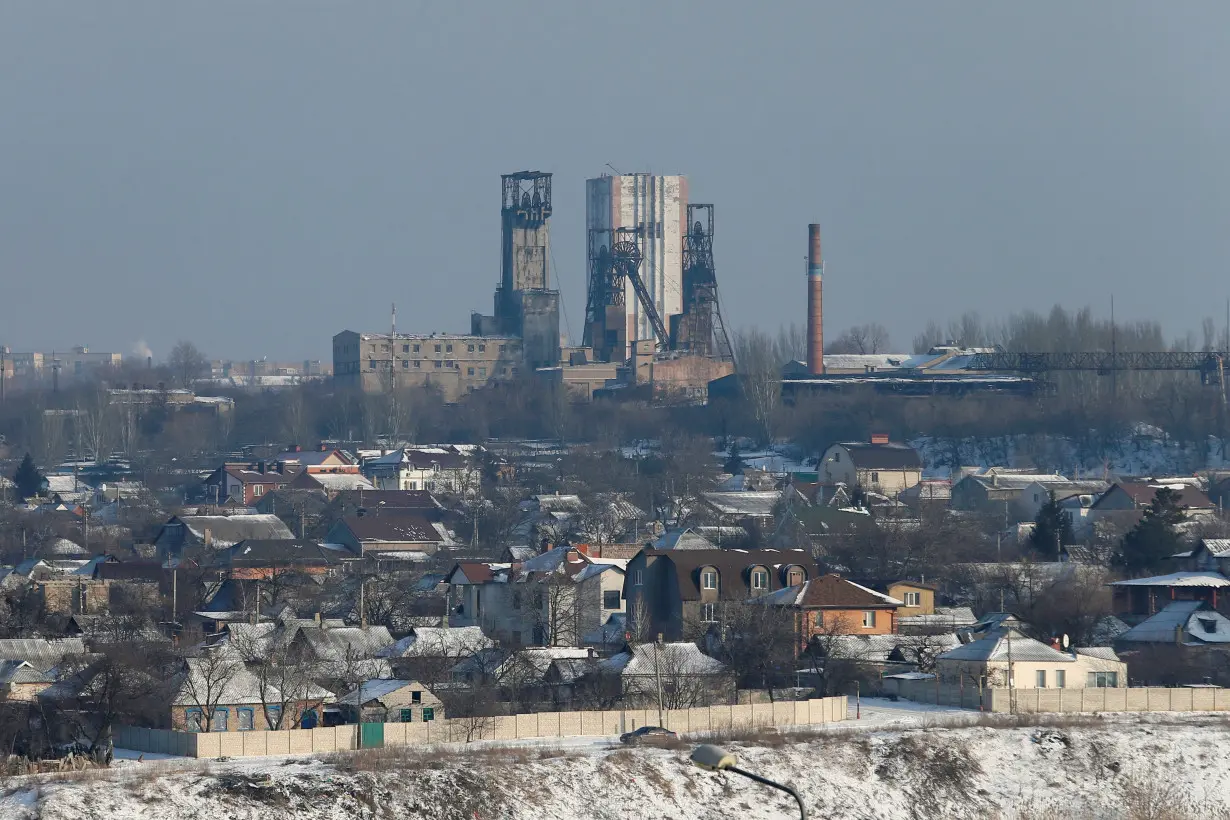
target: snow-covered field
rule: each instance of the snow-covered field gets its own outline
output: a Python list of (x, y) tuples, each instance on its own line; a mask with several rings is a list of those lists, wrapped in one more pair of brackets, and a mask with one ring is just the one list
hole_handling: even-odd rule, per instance
[[(681, 749), (629, 749), (591, 740), (584, 744), (420, 750), (380, 757), (296, 758), (227, 761), (120, 761), (113, 770), (71, 778), (14, 778), (0, 785), (0, 818), (49, 820), (198, 818), (202, 820), (388, 818), (551, 820), (570, 818), (790, 818), (798, 815), (790, 799), (734, 775), (703, 772), (687, 762), (690, 745)], [(913, 818), (1119, 818), (1167, 820), (1230, 816), (1230, 722), (1220, 715), (1172, 714), (1057, 717), (1054, 725), (983, 725), (978, 714), (866, 701), (861, 719), (813, 736), (768, 736), (725, 743), (748, 769), (798, 786), (815, 817), (890, 820)]]

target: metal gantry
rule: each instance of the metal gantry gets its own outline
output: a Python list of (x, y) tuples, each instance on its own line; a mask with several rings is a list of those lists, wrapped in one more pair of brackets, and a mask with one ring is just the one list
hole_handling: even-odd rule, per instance
[(683, 271), (683, 312), (672, 329), (671, 350), (687, 350), (697, 355), (732, 361), (733, 354), (720, 309), (713, 252), (714, 222), (714, 206), (710, 204), (689, 204), (687, 210), (688, 233), (684, 236), (682, 265)]

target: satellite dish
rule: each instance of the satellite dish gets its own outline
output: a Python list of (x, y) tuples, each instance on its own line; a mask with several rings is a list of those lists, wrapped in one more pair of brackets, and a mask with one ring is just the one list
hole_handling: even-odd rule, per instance
[(1069, 648), (1070, 641), (1067, 633), (1063, 634), (1061, 642), (1062, 646), (1065, 650)]

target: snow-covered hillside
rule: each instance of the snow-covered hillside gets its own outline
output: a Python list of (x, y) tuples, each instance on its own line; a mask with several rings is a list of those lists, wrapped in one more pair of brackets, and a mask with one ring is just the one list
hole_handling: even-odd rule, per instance
[[(447, 753), (414, 753), (406, 758), (353, 762), (300, 759), (198, 763), (182, 768), (145, 762), (73, 781), (10, 780), (0, 794), (0, 817), (16, 820), (63, 820), (197, 818), (201, 820), (388, 818), (571, 820), (575, 818), (787, 818), (797, 816), (789, 799), (734, 775), (706, 773), (687, 763), (687, 750), (601, 748), (509, 748)], [(923, 818), (1185, 818), (1230, 816), (1230, 757), (1224, 753), (1230, 726), (1221, 715), (1153, 715), (1140, 718), (1089, 716), (1057, 725), (999, 727), (893, 728), (853, 725), (808, 740), (729, 744), (747, 769), (797, 785), (816, 817), (888, 820)]]

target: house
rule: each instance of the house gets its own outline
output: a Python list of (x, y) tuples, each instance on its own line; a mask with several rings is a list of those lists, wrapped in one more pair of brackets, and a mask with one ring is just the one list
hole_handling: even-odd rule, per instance
[(270, 681), (263, 682), (223, 645), (208, 651), (203, 656), (186, 658), (184, 669), (171, 687), (169, 724), (172, 729), (191, 732), (217, 732), (267, 730), (281, 722), (281, 728), (315, 728), (319, 723), (323, 704), (333, 698), (332, 693), (312, 683), (298, 683), (296, 692), (282, 692)]
[(951, 490), (951, 506), (954, 510), (991, 513), (1004, 516), (1005, 520), (1023, 521), (1019, 516), (1019, 500), (1027, 488), (1061, 486), (1071, 483), (1066, 477), (1054, 474), (1019, 473), (994, 469), (982, 473), (969, 473), (954, 483)]
[(1093, 505), (1110, 487), (1109, 482), (1098, 480), (1074, 480), (1065, 482), (1035, 481), (1025, 486), (1012, 504), (1015, 521), (1035, 521), (1042, 507), (1047, 504), (1052, 495), (1068, 515), (1074, 529), (1081, 529), (1087, 524), (1086, 520)]
[(0, 661), (5, 660), (25, 661), (40, 672), (49, 672), (60, 666), (66, 658), (84, 655), (86, 651), (84, 643), (80, 638), (62, 638), (52, 639), (30, 638), (17, 638), (13, 639), (0, 639)]
[(917, 511), (948, 508), (950, 504), (952, 495), (952, 481), (948, 479), (921, 479), (918, 483), (898, 493), (897, 499), (908, 506)]
[(1126, 686), (1127, 666), (1108, 648), (1077, 649), (1068, 653), (1028, 637), (1013, 628), (973, 641), (943, 653), (935, 660), (939, 683), (957, 686), (989, 687), (1077, 689)]
[(896, 612), (897, 618), (916, 617), (932, 615), (935, 611), (935, 586), (918, 581), (850, 578), (851, 582), (903, 602)]
[(897, 624), (899, 633), (913, 635), (957, 632), (971, 627), (978, 621), (970, 607), (935, 607), (932, 613), (917, 615), (898, 615)]
[(756, 604), (781, 608), (790, 619), (797, 639), (797, 651), (801, 653), (830, 637), (853, 635), (887, 635), (896, 633), (896, 612), (903, 604), (900, 600), (829, 573), (751, 600)]
[(918, 484), (921, 479), (923, 466), (919, 452), (908, 445), (890, 442), (886, 434), (873, 434), (869, 442), (841, 442), (830, 445), (822, 455), (818, 470), (820, 480), (825, 483), (839, 483), (895, 497), (899, 493)]
[(743, 602), (752, 597), (798, 585), (818, 575), (818, 569), (808, 551), (794, 549), (726, 550), (681, 549), (663, 550), (644, 549), (628, 562), (623, 593), (626, 602), (627, 620), (636, 636), (664, 634), (667, 640), (679, 640), (687, 627), (703, 628), (719, 623), (723, 606)]
[(377, 657), (387, 659), (396, 677), (422, 679), (434, 684), (448, 679), (453, 668), (462, 661), (487, 650), (493, 649), (497, 645), (477, 626), (452, 626), (448, 627), (416, 627), (405, 637), (377, 652)]
[(444, 703), (428, 688), (416, 680), (384, 679), (365, 680), (353, 690), (338, 697), (337, 702), (346, 723), (418, 723), (445, 719)]
[(1203, 491), (1187, 482), (1157, 480), (1146, 482), (1119, 482), (1114, 484), (1094, 502), (1089, 511), (1089, 517), (1093, 522), (1134, 512), (1140, 513), (1151, 505), (1159, 489), (1168, 488), (1176, 494), (1179, 506), (1183, 508), (1185, 518), (1189, 520), (1208, 520), (1215, 517), (1217, 508)]
[(1185, 646), (1212, 646), (1220, 648), (1230, 648), (1230, 619), (1211, 608), (1208, 603), (1198, 600), (1183, 600), (1169, 602), (1158, 612), (1115, 638), (1115, 645), (1122, 649), (1136, 648), (1146, 644), (1161, 644)]
[(274, 458), (274, 462), (282, 472), (300, 471), (311, 473), (337, 473), (348, 471), (359, 472), (359, 462), (345, 451), (329, 447), (322, 443), (316, 450), (305, 450), (294, 444), (287, 450), (280, 453)]
[(240, 580), (270, 580), (280, 575), (295, 573), (314, 576), (323, 576), (339, 570), (347, 563), (359, 560), (359, 556), (344, 549), (326, 546), (316, 541), (299, 539), (246, 539), (233, 546), (218, 550), (212, 555), (211, 565), (218, 567), (230, 578)]
[(0, 701), (14, 701), (33, 702), (37, 700), (37, 695), (54, 683), (54, 678), (45, 672), (37, 669), (25, 660), (0, 660)]
[(1204, 601), (1214, 610), (1225, 610), (1230, 602), (1226, 588), (1230, 586), (1230, 580), (1217, 572), (1176, 572), (1165, 575), (1123, 580), (1112, 583), (1112, 614), (1129, 621), (1138, 621), (1158, 613), (1169, 603), (1175, 601)]
[(365, 460), (361, 470), (379, 490), (422, 490), (460, 494), (477, 490), (481, 480), (481, 474), (471, 458), (453, 446), (395, 450), (389, 453)]
[(371, 491), (376, 488), (369, 480), (356, 470), (351, 471), (321, 472), (302, 471), (286, 484), (285, 488), (289, 490), (322, 490), (330, 497), (341, 491)]
[(449, 619), (455, 624), (481, 626), (484, 632), (512, 648), (529, 645), (575, 646), (583, 635), (600, 628), (614, 615), (625, 613), (623, 594), (626, 560), (591, 557), (579, 549), (564, 545), (515, 563), (459, 562), (446, 577), (452, 600), (458, 602)]
[(231, 499), (244, 506), (251, 506), (264, 495), (284, 487), (295, 475), (295, 471), (282, 472), (262, 461), (252, 465), (232, 464), (224, 464), (206, 477), (202, 483), (203, 495), (205, 500), (217, 506)]
[(777, 508), (782, 499), (782, 491), (756, 491), (735, 492), (706, 492), (701, 494), (701, 501), (712, 513), (720, 524), (737, 524), (749, 520), (767, 528), (771, 525)]
[(1180, 569), (1188, 571), (1221, 573), (1225, 575), (1230, 568), (1230, 538), (1205, 538), (1200, 540), (1195, 548), (1187, 552), (1176, 554), (1173, 558)]
[(647, 708), (660, 705), (667, 710), (709, 705), (734, 703), (736, 698), (735, 675), (725, 664), (702, 653), (696, 644), (688, 642), (655, 642), (644, 644), (629, 645), (621, 652), (597, 663), (597, 673), (605, 679), (620, 699), (629, 706)]
[(509, 654), (496, 668), (492, 676), (500, 687), (502, 699), (523, 706), (550, 702), (558, 708), (570, 701), (572, 683), (596, 666), (596, 653), (591, 649), (566, 646), (547, 646), (520, 649)]
[(395, 510), (381, 510), (373, 512), (345, 516), (330, 529), (326, 541), (343, 545), (356, 555), (390, 561), (421, 560), (453, 545), (451, 537), (442, 524), (430, 521), (415, 512)]
[(227, 515), (195, 515), (173, 516), (160, 529), (153, 540), (160, 560), (172, 557), (180, 557), (185, 551), (223, 549), (248, 539), (268, 540), (275, 539), (291, 540), (295, 536), (281, 519), (271, 514)]
[(275, 623), (229, 623), (226, 642), (244, 661), (253, 662), (276, 651), (314, 667), (318, 679), (323, 681), (353, 679), (357, 676), (372, 677), (389, 677), (392, 673), (390, 663), (381, 657), (381, 652), (395, 642), (385, 626), (346, 626), (343, 621), (319, 618), (305, 619), (283, 616)]

